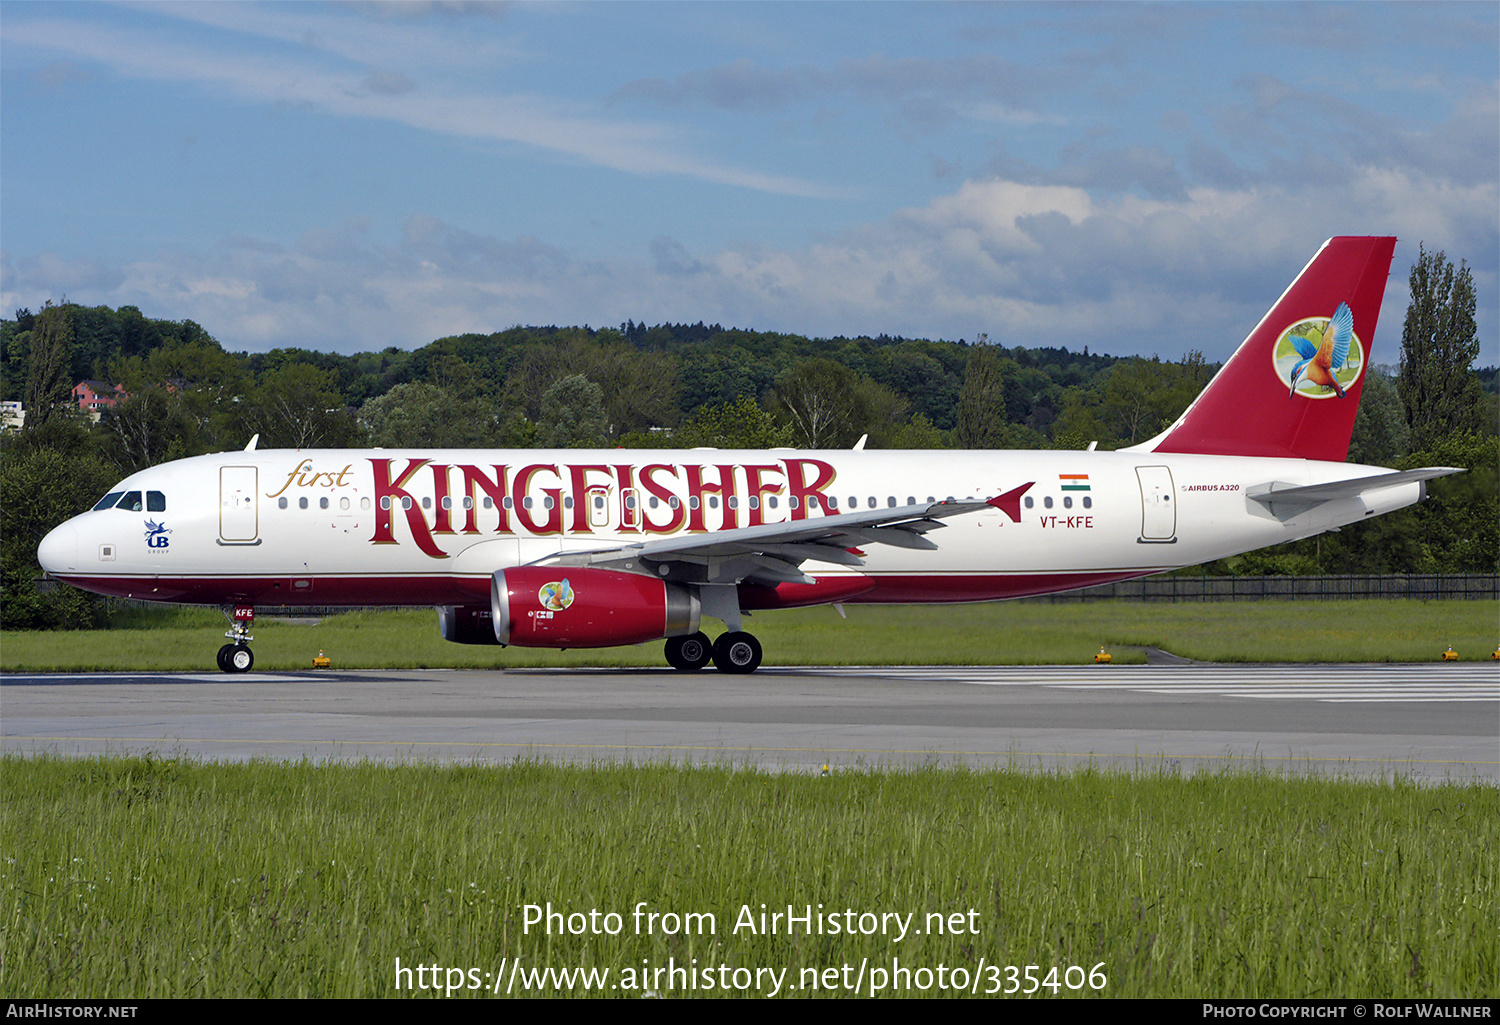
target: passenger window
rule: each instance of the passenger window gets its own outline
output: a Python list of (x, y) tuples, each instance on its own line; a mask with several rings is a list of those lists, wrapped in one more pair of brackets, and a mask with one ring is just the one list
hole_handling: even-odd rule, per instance
[(888, 496), (887, 504), (888, 508), (895, 508), (897, 504), (896, 498), (893, 496)]
[(360, 506), (362, 510), (370, 510), (371, 501), (369, 497), (362, 497), (360, 501)]
[(319, 508), (325, 510), (329, 508), (329, 500), (325, 497), (321, 497), (319, 503)]
[(1053, 498), (1050, 496), (1046, 496), (1044, 499), (1044, 507), (1049, 509), (1053, 507)]
[(93, 511), (114, 508), (119, 501), (123, 493), (118, 491), (109, 493), (105, 496), (93, 507)]
[(166, 510), (166, 502), (164, 493), (157, 491), (147, 491), (147, 511), (161, 512)]
[(308, 499), (305, 497), (300, 497), (298, 501), (298, 505), (299, 509), (304, 509), (304, 510), (308, 508)]
[[(288, 500), (285, 496), (278, 498), (278, 508), (283, 509), (288, 508)], [(388, 502), (388, 498), (384, 501)]]

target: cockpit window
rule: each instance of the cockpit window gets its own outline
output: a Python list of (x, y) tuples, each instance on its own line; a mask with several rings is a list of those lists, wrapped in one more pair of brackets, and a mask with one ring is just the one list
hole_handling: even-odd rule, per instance
[(158, 491), (147, 491), (147, 511), (158, 512), (166, 510), (166, 500), (164, 494)]
[(126, 493), (117, 506), (117, 508), (135, 512), (142, 511), (142, 493), (139, 491), (132, 491)]
[(117, 491), (108, 494), (101, 499), (92, 509), (95, 511), (112, 508), (117, 504), (123, 492)]

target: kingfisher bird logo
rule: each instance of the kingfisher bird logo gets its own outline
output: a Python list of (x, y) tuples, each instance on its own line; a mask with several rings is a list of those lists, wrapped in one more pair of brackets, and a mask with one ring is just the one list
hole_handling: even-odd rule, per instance
[(547, 583), (541, 587), (538, 593), (538, 600), (543, 609), (553, 611), (561, 611), (567, 609), (574, 601), (575, 593), (566, 577), (560, 581)]
[(1346, 303), (1340, 303), (1331, 318), (1313, 317), (1298, 321), (1282, 332), (1272, 352), (1277, 375), (1289, 388), (1289, 398), (1299, 395), (1308, 398), (1344, 398), (1347, 389), (1357, 381), (1363, 369), (1364, 353), (1361, 341), (1355, 334), (1352, 311)]
[(157, 523), (148, 519), (145, 523), (146, 531), (146, 543), (148, 548), (157, 549), (167, 549), (170, 539), (165, 536), (172, 532), (162, 524)]

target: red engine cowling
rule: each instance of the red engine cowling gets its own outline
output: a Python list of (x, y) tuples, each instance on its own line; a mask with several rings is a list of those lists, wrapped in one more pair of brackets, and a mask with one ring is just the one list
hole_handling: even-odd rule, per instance
[(701, 610), (699, 599), (687, 588), (646, 575), (588, 568), (522, 566), (498, 571), (492, 577), (491, 606), (494, 634), (499, 643), (531, 647), (609, 647), (691, 634), (698, 630)]

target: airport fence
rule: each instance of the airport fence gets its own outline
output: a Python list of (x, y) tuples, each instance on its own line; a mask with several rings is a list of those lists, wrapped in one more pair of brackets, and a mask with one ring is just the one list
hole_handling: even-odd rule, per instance
[(1500, 600), (1500, 574), (1379, 574), (1375, 575), (1257, 576), (1161, 575), (1026, 599), (1033, 602), (1082, 602), (1109, 599), (1168, 602), (1198, 602), (1284, 600), (1403, 599)]

